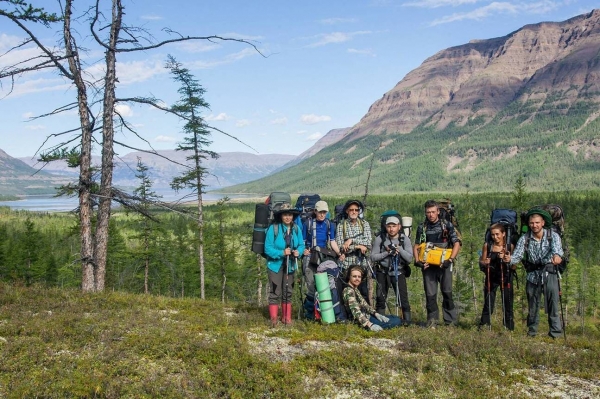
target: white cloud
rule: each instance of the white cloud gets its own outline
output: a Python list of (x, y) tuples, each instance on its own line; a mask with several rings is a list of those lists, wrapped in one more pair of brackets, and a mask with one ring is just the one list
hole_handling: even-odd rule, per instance
[(306, 138), (306, 141), (316, 141), (324, 136), (323, 135), (323, 134), (319, 132), (317, 132), (310, 135)]
[(219, 66), (233, 63), (241, 60), (245, 58), (251, 56), (255, 56), (259, 53), (253, 48), (246, 48), (238, 52), (230, 54), (220, 59), (208, 61), (200, 60), (188, 63), (186, 63), (186, 66), (191, 69), (209, 69), (214, 68)]
[[(117, 62), (116, 69), (120, 85), (124, 85), (147, 81), (155, 76), (168, 73), (168, 72), (164, 67), (164, 63), (161, 61), (152, 60), (148, 61), (144, 61)], [(85, 70), (86, 74), (91, 75), (95, 79), (103, 78), (105, 73), (105, 65), (101, 63), (97, 63)]]
[(251, 124), (251, 121), (247, 119), (241, 119), (236, 122), (236, 127), (243, 127), (247, 126)]
[(431, 8), (435, 8), (447, 6), (452, 6), (454, 7), (466, 4), (473, 4), (482, 0), (421, 0), (408, 2), (402, 4), (403, 6), (412, 7)]
[(346, 51), (349, 53), (354, 54), (365, 55), (369, 56), (374, 57), (376, 56), (372, 49), (358, 49), (350, 48)]
[(321, 19), (319, 22), (322, 24), (329, 25), (333, 25), (341, 23), (351, 23), (356, 22), (356, 18), (344, 18), (335, 17), (331, 18)]
[(318, 47), (330, 44), (341, 43), (346, 42), (352, 40), (355, 36), (371, 34), (371, 31), (358, 31), (356, 32), (334, 32), (326, 34), (322, 34), (314, 36), (317, 40), (315, 43), (308, 45), (308, 47)]
[(487, 5), (468, 12), (458, 13), (454, 13), (432, 21), (429, 25), (434, 26), (446, 23), (456, 22), (466, 20), (484, 20), (498, 14), (536, 14), (545, 13), (554, 10), (560, 6), (560, 3), (550, 0), (543, 0), (533, 3), (521, 3), (499, 2), (493, 2)]
[(34, 117), (35, 116), (33, 112), (27, 112), (23, 114), (22, 115), (23, 119), (29, 119)]
[(330, 121), (332, 117), (325, 115), (321, 115), (321, 116), (313, 114), (303, 114), (300, 119), (303, 124), (310, 125), (322, 122)]
[(36, 131), (41, 130), (45, 130), (46, 128), (46, 126), (42, 125), (27, 125), (26, 124), (25, 129), (30, 130)]
[[(47, 79), (42, 78), (38, 79), (33, 79), (21, 82), (22, 81), (17, 80), (11, 94), (11, 97), (19, 96), (34, 93), (57, 91), (68, 91), (72, 86), (61, 79)], [(0, 89), (0, 97), (8, 93), (9, 86), (8, 84), (1, 88)]]
[(280, 117), (282, 118), (278, 118), (271, 121), (270, 123), (276, 125), (284, 125), (288, 123), (288, 118), (286, 117)]
[(121, 116), (126, 117), (130, 117), (134, 115), (133, 111), (129, 105), (125, 104), (118, 104), (116, 105), (115, 106), (115, 111), (119, 113)]
[(159, 142), (175, 142), (177, 141), (176, 138), (169, 136), (160, 135), (156, 137), (155, 137), (154, 141)]
[(148, 20), (152, 21), (161, 20), (165, 19), (161, 16), (155, 15), (142, 15), (140, 18), (143, 20)]
[(2, 33), (0, 36), (0, 49), (5, 50), (9, 48), (13, 47), (21, 43), (23, 39), (19, 37), (15, 36), (9, 35)]
[(224, 113), (219, 113), (218, 115), (214, 115), (212, 114), (206, 117), (205, 120), (210, 121), (225, 121), (230, 119), (230, 116), (223, 112)]
[(195, 53), (206, 52), (214, 50), (220, 48), (218, 44), (210, 42), (206, 42), (197, 40), (190, 40), (186, 41), (180, 42), (176, 44), (176, 47), (181, 50), (188, 53)]

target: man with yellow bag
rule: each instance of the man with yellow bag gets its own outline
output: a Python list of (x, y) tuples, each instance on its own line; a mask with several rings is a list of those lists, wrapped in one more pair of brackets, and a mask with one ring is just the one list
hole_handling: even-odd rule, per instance
[(448, 221), (440, 218), (439, 204), (433, 200), (427, 200), (424, 205), (426, 219), (418, 226), (413, 251), (416, 266), (422, 269), (425, 294), (426, 296), (427, 327), (435, 328), (439, 318), (439, 312), (437, 300), (438, 285), (439, 283), (443, 298), (442, 302), (443, 318), (445, 325), (455, 325), (457, 321), (457, 314), (452, 295), (452, 271), (454, 262), (461, 248), (461, 241), (457, 234), (455, 227)]

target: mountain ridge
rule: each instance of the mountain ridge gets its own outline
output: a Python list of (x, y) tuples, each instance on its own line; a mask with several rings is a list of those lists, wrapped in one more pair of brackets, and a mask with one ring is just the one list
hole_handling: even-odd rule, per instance
[(600, 189), (600, 179), (595, 171), (600, 170), (600, 43), (600, 9), (564, 21), (531, 24), (502, 37), (475, 41), (442, 50), (427, 59), (372, 105), (364, 116), (340, 140), (294, 166), (262, 179), (235, 187), (236, 191), (266, 193), (276, 191), (352, 194), (359, 190), (377, 193), (444, 191), (510, 191), (519, 177), (524, 177), (530, 190)]

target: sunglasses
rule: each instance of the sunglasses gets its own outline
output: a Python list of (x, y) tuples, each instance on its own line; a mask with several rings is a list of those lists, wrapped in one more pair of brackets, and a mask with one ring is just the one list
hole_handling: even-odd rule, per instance
[(349, 208), (348, 211), (351, 212), (357, 212), (360, 210), (357, 208)]

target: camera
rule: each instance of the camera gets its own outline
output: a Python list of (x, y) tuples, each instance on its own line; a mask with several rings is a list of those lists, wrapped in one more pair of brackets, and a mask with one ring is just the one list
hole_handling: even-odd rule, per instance
[(396, 245), (391, 243), (388, 246), (389, 252), (390, 250), (390, 255), (394, 256), (398, 254), (398, 249)]

